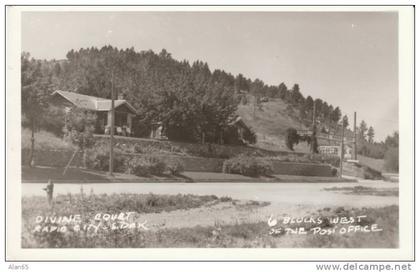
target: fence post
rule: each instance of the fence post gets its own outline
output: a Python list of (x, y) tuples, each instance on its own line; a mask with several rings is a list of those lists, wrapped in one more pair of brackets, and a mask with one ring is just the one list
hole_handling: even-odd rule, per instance
[(47, 200), (50, 207), (52, 207), (53, 201), (53, 194), (54, 188), (54, 184), (49, 178), (47, 185), (43, 190), (46, 191), (47, 196)]

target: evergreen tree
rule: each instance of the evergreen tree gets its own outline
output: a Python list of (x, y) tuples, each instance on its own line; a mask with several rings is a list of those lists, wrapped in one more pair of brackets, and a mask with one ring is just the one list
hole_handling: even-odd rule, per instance
[(341, 118), (341, 111), (339, 107), (336, 107), (333, 111), (331, 116), (331, 120), (335, 123), (337, 124), (338, 122)]
[(288, 89), (284, 82), (283, 82), (278, 86), (279, 92), (279, 96), (282, 100), (286, 100), (288, 91)]
[(342, 121), (342, 126), (345, 128), (347, 128), (349, 124), (347, 115), (344, 115)]
[(373, 143), (374, 141), (374, 130), (372, 126), (370, 126), (367, 133), (368, 139), (368, 141), (369, 143)]
[(291, 92), (291, 98), (290, 102), (294, 105), (299, 105), (303, 100), (304, 99), (301, 93), (300, 94), (300, 89), (298, 84), (294, 84), (294, 85)]
[(399, 132), (395, 131), (392, 136), (387, 136), (386, 140), (385, 138), (385, 143), (384, 143), (387, 148), (392, 148), (390, 147), (398, 148), (399, 146)]
[(362, 120), (359, 126), (359, 136), (362, 140), (362, 141), (366, 140), (366, 135), (367, 129), (368, 131), (367, 125), (364, 120)]

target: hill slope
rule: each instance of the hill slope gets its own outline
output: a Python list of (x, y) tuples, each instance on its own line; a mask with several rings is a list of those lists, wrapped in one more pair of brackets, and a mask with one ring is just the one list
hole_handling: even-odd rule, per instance
[[(285, 144), (285, 134), (287, 129), (291, 127), (298, 129), (306, 129), (308, 128), (299, 121), (297, 110), (290, 106), (281, 99), (271, 99), (267, 102), (262, 102), (260, 106), (256, 106), (253, 101), (253, 97), (250, 97), (251, 102), (244, 105), (239, 105), (237, 112), (248, 126), (252, 127), (257, 136), (257, 142), (256, 146), (266, 149), (275, 150), (288, 150)], [(302, 143), (296, 146), (295, 150), (301, 152), (309, 152), (309, 147), (306, 143)]]

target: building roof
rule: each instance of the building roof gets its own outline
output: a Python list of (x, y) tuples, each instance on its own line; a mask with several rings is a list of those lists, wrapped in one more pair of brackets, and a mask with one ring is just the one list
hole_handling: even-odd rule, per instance
[(231, 125), (240, 124), (246, 126), (245, 122), (243, 120), (240, 116), (235, 116), (232, 118), (230, 118), (229, 122), (228, 120), (228, 125), (233, 126)]
[[(92, 96), (80, 94), (78, 93), (58, 90), (52, 94), (53, 96), (60, 95), (75, 106), (81, 108), (97, 111), (111, 111), (111, 106), (112, 100), (108, 99)], [(115, 108), (120, 107), (118, 106), (126, 105), (132, 112), (136, 114), (137, 112), (133, 106), (125, 100), (114, 100), (114, 104)]]

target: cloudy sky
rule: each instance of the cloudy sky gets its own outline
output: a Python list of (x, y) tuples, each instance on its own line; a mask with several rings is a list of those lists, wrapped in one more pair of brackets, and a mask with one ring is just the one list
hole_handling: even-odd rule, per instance
[(158, 53), (163, 47), (177, 60), (202, 60), (207, 62), (211, 69), (222, 69), (235, 75), (240, 73), (253, 79), (258, 78), (269, 84), (277, 85), (283, 82), (290, 87), (295, 83), (299, 84), (303, 94), (322, 99), (340, 108), (352, 118), (354, 110), (358, 113), (358, 124), (362, 118), (376, 129), (376, 140), (382, 140), (389, 134), (398, 129), (398, 14), (389, 12), (350, 12), (346, 13), (322, 12), (197, 12), (193, 13), (181, 12), (97, 12), (32, 12), (22, 14), (22, 50), (30, 53), (34, 58), (49, 59), (64, 59), (69, 50), (84, 47), (111, 45), (121, 48), (133, 47), (138, 51), (151, 49)]

